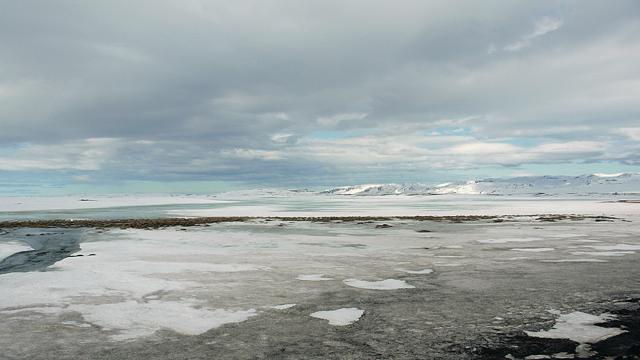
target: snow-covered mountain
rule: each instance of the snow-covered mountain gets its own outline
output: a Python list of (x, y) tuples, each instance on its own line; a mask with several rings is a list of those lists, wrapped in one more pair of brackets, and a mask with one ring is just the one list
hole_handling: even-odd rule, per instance
[(421, 184), (364, 184), (362, 185), (339, 187), (323, 191), (321, 192), (325, 194), (346, 195), (388, 195), (411, 194), (428, 194), (431, 187)]
[(384, 195), (428, 195), (461, 194), (514, 195), (520, 194), (547, 195), (572, 194), (640, 194), (640, 173), (599, 174), (572, 176), (536, 176), (505, 178), (493, 178), (463, 182), (447, 183), (434, 186), (419, 184), (373, 184), (339, 187), (323, 191), (324, 194), (369, 196)]

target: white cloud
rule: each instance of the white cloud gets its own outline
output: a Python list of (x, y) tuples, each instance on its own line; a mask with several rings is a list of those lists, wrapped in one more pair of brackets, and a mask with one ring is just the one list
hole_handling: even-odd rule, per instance
[(546, 34), (553, 31), (557, 30), (563, 26), (563, 20), (558, 18), (550, 17), (543, 17), (538, 20), (535, 23), (534, 29), (532, 33), (526, 36), (527, 39), (532, 39)]
[(282, 159), (281, 153), (277, 151), (272, 151), (256, 149), (237, 148), (232, 150), (226, 150), (221, 152), (222, 155), (227, 157), (239, 159), (249, 160), (253, 160), (257, 159), (262, 160), (278, 160)]
[(530, 41), (526, 40), (519, 40), (515, 42), (504, 46), (503, 50), (512, 52), (516, 52), (530, 45)]
[[(92, 171), (92, 178), (193, 180), (214, 178), (275, 183), (284, 179), (315, 180), (321, 176), (350, 178), (375, 167), (375, 176), (401, 178), (409, 172), (427, 174), (429, 169), (449, 169), (527, 163), (562, 163), (570, 161), (607, 161), (609, 166), (640, 163), (640, 135), (633, 120), (640, 112), (640, 43), (640, 23), (628, 15), (638, 7), (633, 1), (571, 3), (539, 2), (505, 2), (477, 7), (474, 1), (451, 2), (410, 0), (404, 7), (385, 2), (347, 1), (337, 7), (328, 2), (226, 2), (220, 1), (156, 2), (151, 13), (145, 4), (116, 0), (94, 3), (78, 3), (70, 19), (64, 8), (41, 0), (38, 13), (18, 0), (3, 7), (0, 21), (8, 27), (0, 36), (4, 51), (0, 63), (0, 169), (68, 171)], [(90, 138), (118, 139), (103, 144)], [(516, 56), (502, 56), (505, 50), (518, 51)], [(126, 12), (112, 12), (118, 5), (128, 8)]]
[(626, 127), (624, 128), (620, 128), (613, 130), (613, 133), (625, 136), (632, 140), (636, 141), (640, 141), (640, 127)]
[(497, 143), (475, 142), (463, 144), (449, 148), (446, 151), (451, 154), (456, 155), (487, 155), (498, 154), (511, 153), (520, 149), (513, 145), (505, 143)]
[(537, 146), (532, 149), (532, 153), (547, 154), (580, 154), (601, 153), (606, 149), (606, 145), (604, 143), (592, 141), (573, 141), (569, 142), (544, 144)]
[[(532, 41), (536, 38), (557, 30), (561, 28), (564, 24), (562, 19), (551, 17), (542, 17), (535, 22), (533, 31), (523, 36), (518, 40), (512, 43), (508, 44), (503, 47), (503, 50), (511, 52), (516, 52), (521, 50), (531, 45)], [(489, 52), (490, 54), (495, 52), (495, 48), (489, 48), (494, 50)]]
[(295, 134), (289, 133), (278, 133), (271, 135), (270, 139), (274, 142), (279, 143), (285, 143)]
[(91, 138), (80, 141), (76, 141), (59, 144), (59, 143), (48, 145), (36, 145), (26, 144), (19, 148), (13, 151), (9, 151), (10, 155), (0, 156), (0, 170), (18, 171), (31, 170), (83, 170), (88, 171), (97, 170), (114, 155), (118, 147), (122, 145), (120, 140), (112, 138)]
[(300, 143), (295, 147), (284, 150), (291, 157), (299, 157), (305, 154), (308, 158), (332, 164), (349, 164), (355, 166), (381, 165), (385, 164), (389, 165), (422, 168), (471, 168), (485, 166), (508, 166), (526, 163), (542, 163), (565, 162), (583, 159), (600, 159), (606, 155), (607, 147), (605, 143), (590, 141), (551, 142), (529, 147), (519, 146), (503, 142), (482, 142), (468, 136), (449, 136), (436, 134), (422, 135), (405, 134), (403, 135), (372, 135), (334, 140), (307, 140)]
[(317, 119), (317, 123), (323, 126), (331, 127), (339, 125), (344, 122), (356, 120), (361, 120), (367, 117), (368, 113), (341, 113), (332, 116), (326, 117), (320, 117)]

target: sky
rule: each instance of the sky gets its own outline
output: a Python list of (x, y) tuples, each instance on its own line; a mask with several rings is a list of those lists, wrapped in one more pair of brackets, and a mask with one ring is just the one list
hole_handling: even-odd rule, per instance
[(64, 192), (207, 192), (249, 187), (317, 187), (371, 182), (426, 183), (486, 177), (553, 174), (573, 175), (597, 172), (640, 172), (640, 1), (598, 1), (404, 1), (349, 0), (297, 1), (111, 0), (99, 1), (0, 1), (0, 194), (50, 194)]

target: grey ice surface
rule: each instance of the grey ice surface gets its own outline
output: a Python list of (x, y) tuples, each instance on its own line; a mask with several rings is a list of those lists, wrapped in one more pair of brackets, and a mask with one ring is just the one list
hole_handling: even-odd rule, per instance
[[(611, 222), (592, 220), (542, 222), (530, 217), (503, 222), (479, 221), (466, 222), (386, 221), (392, 227), (376, 228), (379, 222), (324, 223), (264, 221), (154, 230), (56, 230), (79, 244), (78, 252), (43, 268), (0, 273), (0, 359), (361, 359), (378, 358), (401, 359), (477, 359), (479, 348), (501, 346), (507, 336), (551, 328), (556, 316), (548, 311), (602, 313), (601, 303), (640, 296), (639, 257), (635, 250), (640, 250), (640, 219), (633, 216)], [(30, 242), (43, 249), (48, 241), (60, 241), (62, 235), (50, 236), (51, 229), (15, 229), (0, 234), (0, 242)], [(361, 317), (343, 327), (309, 316), (315, 312), (356, 308), (364, 311)], [(346, 285), (346, 278), (372, 282), (393, 279), (409, 284), (414, 288), (371, 290)], [(603, 256), (599, 245), (626, 248), (621, 256)], [(300, 275), (318, 275), (333, 279), (325, 281), (300, 281)], [(411, 274), (424, 269), (434, 269), (432, 273)]]

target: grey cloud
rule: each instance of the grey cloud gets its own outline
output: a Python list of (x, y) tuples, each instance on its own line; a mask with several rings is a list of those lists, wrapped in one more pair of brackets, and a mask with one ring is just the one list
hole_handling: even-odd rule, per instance
[[(371, 171), (374, 161), (365, 159), (345, 169), (339, 157), (345, 146), (312, 139), (316, 131), (353, 131), (379, 137), (390, 135), (406, 138), (446, 127), (467, 128), (467, 143), (514, 143), (521, 156), (494, 162), (505, 166), (520, 162), (607, 161), (638, 163), (637, 139), (620, 135), (611, 129), (635, 128), (640, 117), (640, 45), (640, 6), (635, 0), (606, 3), (594, 1), (552, 1), (548, 2), (474, 1), (263, 1), (236, 2), (168, 1), (37, 1), (3, 2), (0, 20), (0, 144), (9, 155), (0, 155), (0, 168), (18, 172), (38, 169), (102, 171), (115, 177), (184, 179), (213, 177), (235, 180), (275, 181), (288, 177), (350, 177), (349, 171), (385, 172), (383, 167)], [(445, 143), (434, 138), (400, 154), (407, 157), (401, 162), (389, 147), (367, 148), (362, 156), (393, 158), (397, 166), (427, 170), (434, 168), (422, 152), (424, 148), (449, 149), (459, 143)], [(587, 141), (605, 143), (607, 148), (565, 156), (547, 152), (531, 157), (536, 147), (563, 142)], [(77, 146), (103, 152), (81, 162), (70, 154)], [(471, 159), (454, 157), (441, 162), (443, 167), (473, 166)], [(500, 49), (520, 41), (527, 43), (516, 51), (486, 53), (490, 46)], [(43, 163), (46, 153), (66, 153)], [(113, 139), (99, 146), (87, 139)], [(537, 141), (528, 147), (518, 143), (525, 138)]]

